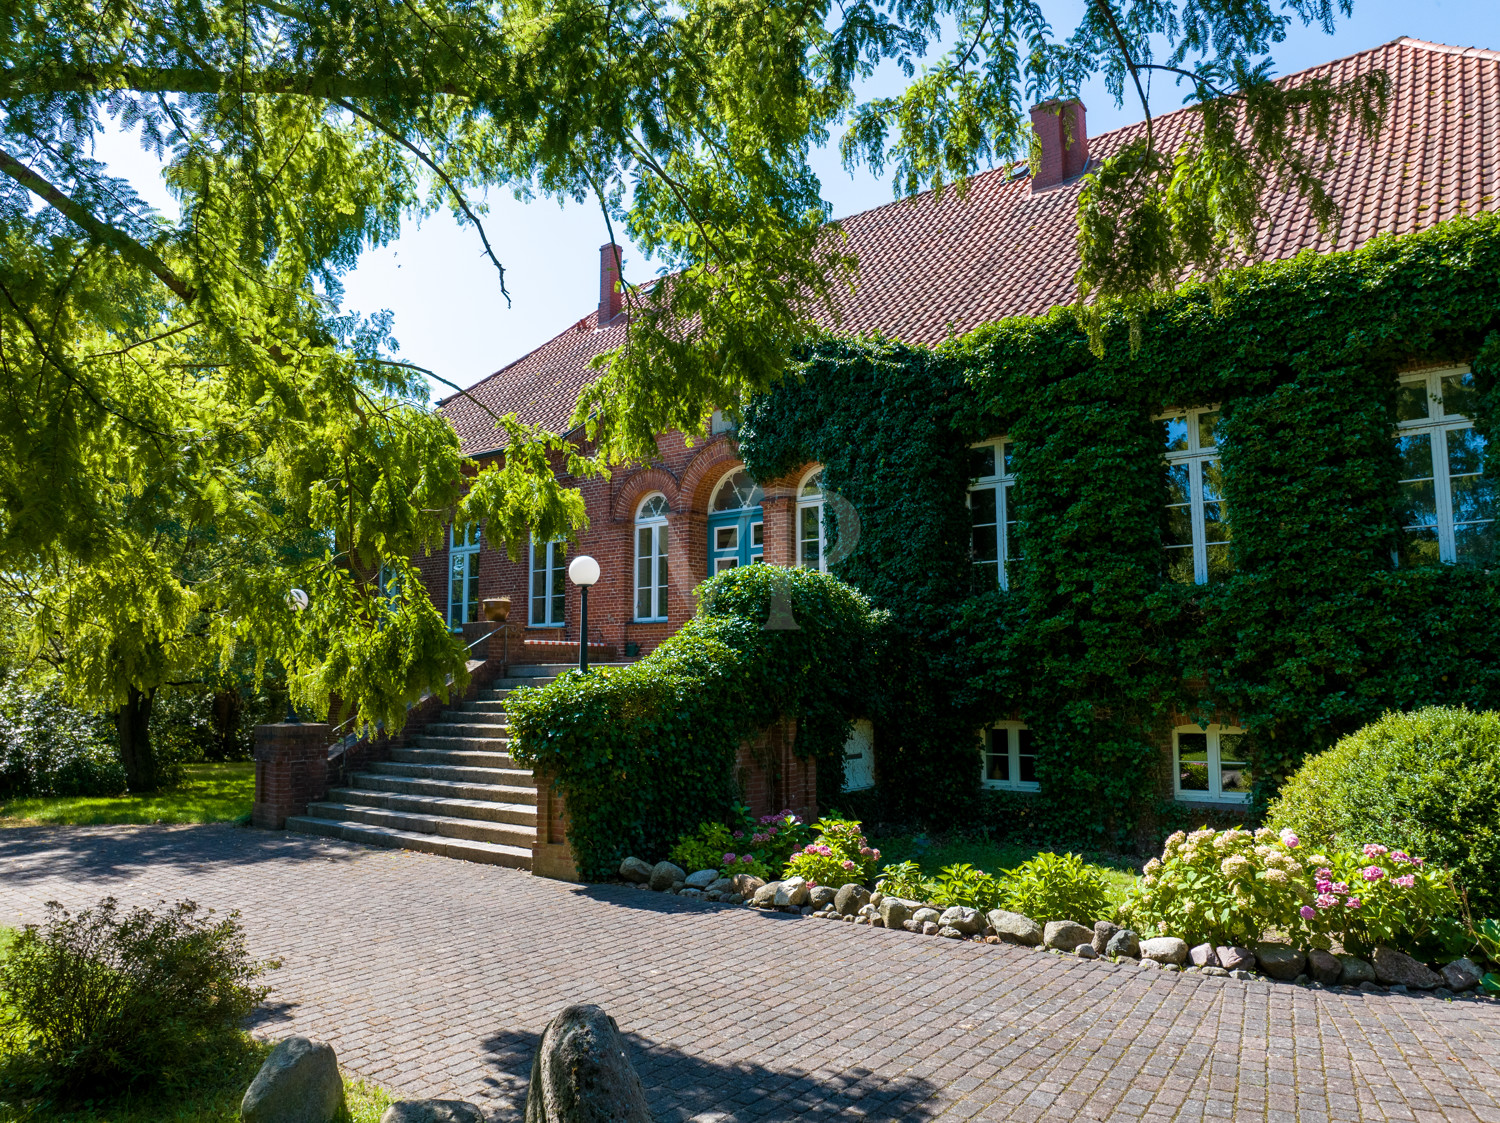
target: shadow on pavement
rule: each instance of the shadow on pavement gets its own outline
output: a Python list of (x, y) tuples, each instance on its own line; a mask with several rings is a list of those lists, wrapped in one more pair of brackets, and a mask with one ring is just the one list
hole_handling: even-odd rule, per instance
[(224, 823), (195, 825), (113, 826), (70, 827), (64, 826), (13, 827), (0, 830), (0, 865), (6, 880), (15, 883), (54, 879), (106, 882), (126, 880), (149, 867), (173, 866), (203, 870), (265, 862), (311, 860), (348, 861), (366, 852), (363, 848), (284, 831), (264, 831)]
[(623, 908), (667, 914), (698, 914), (723, 910), (732, 910), (738, 913), (747, 913), (774, 921), (790, 921), (802, 918), (795, 914), (759, 909), (749, 910), (740, 906), (684, 899), (665, 892), (656, 892), (617, 883), (580, 884), (572, 889), (576, 895), (605, 904)]
[[(829, 1078), (792, 1068), (781, 1070), (744, 1062), (717, 1063), (626, 1032), (630, 1060), (640, 1076), (655, 1123), (695, 1120), (743, 1121), (835, 1118), (853, 1115), (869, 1123), (919, 1122), (936, 1116), (935, 1086), (921, 1078), (879, 1076), (864, 1068), (854, 1068)], [(493, 1071), (485, 1080), (493, 1090), (487, 1108), (494, 1123), (509, 1123), (522, 1119), (530, 1071), (540, 1034), (517, 1032), (497, 1035), (483, 1042)]]

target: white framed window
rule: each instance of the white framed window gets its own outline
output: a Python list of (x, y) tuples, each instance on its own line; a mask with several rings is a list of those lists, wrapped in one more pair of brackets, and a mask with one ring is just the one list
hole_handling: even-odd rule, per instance
[(1173, 732), (1174, 796), (1177, 800), (1195, 802), (1244, 803), (1250, 799), (1251, 777), (1242, 749), (1243, 729), (1215, 724), (1205, 728), (1195, 725), (1179, 726)]
[(563, 627), (565, 619), (566, 572), (565, 543), (558, 541), (539, 544), (533, 540), (531, 547), (531, 568), (529, 624), (535, 627)]
[(481, 533), (478, 523), (470, 523), (464, 526), (450, 525), (448, 613), (449, 628), (456, 629), (466, 623), (477, 621), (479, 612), (478, 576)]
[(1474, 377), (1465, 366), (1401, 377), (1398, 390), (1396, 443), (1400, 464), (1399, 473), (1404, 509), (1402, 521), (1406, 536), (1404, 558), (1409, 564), (1454, 563), (1492, 564), (1497, 556), (1494, 472), (1485, 475), (1486, 440), (1472, 427)]
[(1168, 489), (1166, 550), (1168, 576), (1179, 582), (1202, 584), (1230, 573), (1230, 527), (1224, 497), (1215, 431), (1221, 414), (1217, 407), (1176, 411), (1156, 418), (1165, 458)]
[(1040, 790), (1036, 776), (1036, 754), (1032, 731), (1022, 722), (1000, 722), (982, 732), (983, 752), (982, 781), (984, 788), (1029, 791)]
[(816, 467), (805, 475), (798, 489), (797, 506), (797, 566), (827, 572), (824, 494), (822, 484), (822, 467)]
[(975, 588), (980, 591), (995, 588), (1008, 589), (1015, 565), (1022, 558), (1016, 524), (1018, 491), (1011, 464), (1013, 445), (1009, 439), (996, 439), (972, 446), (970, 450), (968, 505), (971, 513), (971, 558), (974, 566)]
[(636, 517), (635, 620), (666, 620), (668, 615), (668, 504), (664, 494), (656, 493), (647, 497), (639, 506)]
[(709, 567), (711, 576), (727, 569), (762, 561), (764, 545), (763, 491), (743, 467), (730, 472), (716, 485), (709, 503), (708, 527)]

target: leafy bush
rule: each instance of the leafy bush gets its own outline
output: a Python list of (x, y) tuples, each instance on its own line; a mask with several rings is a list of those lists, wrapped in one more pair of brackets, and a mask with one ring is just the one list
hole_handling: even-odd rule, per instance
[[(1450, 871), (1430, 868), (1423, 859), (1377, 844), (1367, 844), (1357, 851), (1342, 851), (1330, 858), (1320, 854), (1311, 856), (1316, 897), (1311, 904), (1300, 907), (1301, 927), (1313, 941), (1326, 946), (1335, 937), (1354, 954), (1368, 955), (1378, 945), (1388, 945), (1426, 959), (1437, 958), (1440, 950), (1451, 960), (1467, 949), (1461, 926), (1455, 919), (1459, 906)], [(1442, 947), (1444, 928), (1456, 930), (1460, 938)], [(1282, 926), (1290, 928), (1293, 922), (1283, 919)]]
[[(696, 835), (682, 835), (669, 854), (670, 860), (683, 868), (688, 874), (707, 869), (719, 869), (725, 866), (726, 855), (732, 848), (730, 828), (722, 823), (705, 823), (700, 824)], [(745, 872), (737, 869), (733, 872)]]
[(1355, 849), (1374, 839), (1451, 869), (1472, 910), (1479, 915), (1500, 914), (1500, 714), (1452, 707), (1431, 707), (1408, 713), (1390, 713), (1338, 742), (1332, 749), (1308, 759), (1286, 783), (1270, 806), (1268, 820), (1276, 828), (1290, 828), (1316, 849)]
[(1297, 840), (1289, 831), (1284, 840), (1265, 827), (1255, 832), (1239, 829), (1220, 831), (1204, 828), (1188, 834), (1178, 831), (1168, 838), (1161, 858), (1148, 863), (1141, 883), (1120, 909), (1123, 920), (1146, 935), (1174, 935), (1194, 944), (1208, 942), (1231, 945), (1253, 944), (1269, 926), (1287, 926), (1297, 921), (1299, 908), (1312, 902), (1313, 894), (1304, 865), (1291, 851)]
[[(797, 718), (797, 751), (818, 761), (819, 790), (825, 799), (842, 784), (844, 746), (853, 719), (868, 711), (885, 619), (857, 590), (814, 570), (748, 565), (723, 572), (698, 587), (699, 614), (645, 658), (618, 670), (599, 668), (584, 676), (570, 671), (544, 687), (518, 690), (508, 702), (515, 759), (552, 776), (568, 802), (571, 843), (581, 874), (592, 879), (608, 876), (628, 853), (652, 859), (665, 855), (680, 836), (705, 821), (728, 821), (737, 796), (733, 771), (737, 747), (783, 717)], [(790, 606), (798, 628), (765, 630), (773, 598)]]
[(1112, 917), (1115, 911), (1102, 870), (1070, 852), (1062, 855), (1044, 852), (1003, 875), (1001, 882), (999, 907), (1023, 914), (1041, 923), (1066, 919), (1084, 923)]
[(5, 1052), (0, 1086), (25, 1095), (58, 1094), (73, 1098), (106, 1098), (138, 1085), (185, 1083), (195, 1068), (221, 1049), (239, 1045), (239, 1023), (265, 998), (268, 988), (255, 985), (261, 973), (279, 964), (251, 960), (235, 912), (219, 920), (190, 901), (154, 911), (138, 907), (122, 914), (114, 898), (108, 898), (74, 916), (52, 901), (44, 926), (28, 925), (15, 939), (0, 964), (0, 1033)]
[(967, 863), (960, 863), (942, 868), (936, 881), (929, 885), (930, 892), (927, 898), (935, 907), (943, 908), (958, 905), (976, 908), (985, 911), (995, 908), (1000, 900), (1000, 886), (993, 876)]
[(880, 872), (877, 888), (884, 894), (910, 900), (927, 901), (934, 888), (933, 883), (925, 879), (918, 863), (909, 860), (884, 866)]
[(801, 876), (812, 885), (840, 886), (850, 882), (863, 884), (871, 877), (881, 852), (869, 846), (858, 822), (825, 818), (813, 825), (819, 836), (802, 849), (792, 854), (785, 866), (786, 876)]
[(0, 681), (0, 797), (117, 795), (126, 789), (126, 777), (118, 758), (113, 727), (107, 716), (78, 709), (65, 702), (57, 685), (24, 680), (12, 674)]

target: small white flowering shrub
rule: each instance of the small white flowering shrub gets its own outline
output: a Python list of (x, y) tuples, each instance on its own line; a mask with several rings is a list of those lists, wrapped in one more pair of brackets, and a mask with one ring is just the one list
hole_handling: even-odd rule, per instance
[(857, 821), (824, 819), (813, 825), (819, 833), (815, 840), (790, 856), (785, 868), (785, 877), (801, 876), (811, 885), (840, 886), (847, 883), (866, 883), (872, 876), (881, 852), (869, 846)]
[(1251, 945), (1268, 927), (1285, 927), (1298, 918), (1300, 908), (1314, 899), (1306, 868), (1293, 852), (1299, 843), (1290, 831), (1279, 837), (1266, 827), (1254, 832), (1237, 828), (1221, 831), (1205, 828), (1186, 834), (1180, 831), (1168, 837), (1162, 857), (1147, 864), (1142, 881), (1120, 909), (1125, 922), (1146, 936), (1175, 935), (1192, 944)]
[(1382, 944), (1429, 959), (1434, 933), (1455, 925), (1458, 904), (1450, 871), (1430, 869), (1422, 859), (1374, 843), (1333, 854), (1305, 854), (1294, 830), (1203, 830), (1169, 837), (1161, 859), (1148, 862), (1141, 885), (1121, 908), (1123, 919), (1147, 935), (1175, 935), (1191, 943), (1251, 945), (1272, 929), (1302, 945), (1329, 948), (1335, 940), (1352, 953), (1366, 955)]

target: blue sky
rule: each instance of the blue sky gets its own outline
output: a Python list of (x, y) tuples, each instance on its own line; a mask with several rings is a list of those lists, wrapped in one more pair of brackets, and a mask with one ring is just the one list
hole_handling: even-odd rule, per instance
[[(366, 313), (390, 308), (402, 356), (465, 387), (527, 352), (586, 315), (597, 303), (598, 247), (608, 239), (597, 208), (543, 201), (520, 203), (507, 194), (490, 196), (486, 229), (505, 267), (513, 304), (507, 307), (472, 227), (459, 227), (446, 214), (408, 225), (396, 243), (366, 253), (346, 284), (346, 306)], [(1355, 0), (1353, 15), (1340, 21), (1332, 37), (1315, 28), (1296, 27), (1275, 54), (1276, 71), (1284, 75), (1406, 35), (1452, 45), (1500, 48), (1500, 4), (1486, 0)], [(891, 184), (862, 172), (852, 177), (839, 166), (835, 141), (816, 154), (815, 166), (835, 216), (845, 216), (892, 200)], [(101, 143), (98, 155), (135, 182), (143, 195), (167, 209), (168, 199), (151, 180), (155, 165), (132, 138), (114, 136)], [(1118, 109), (1100, 85), (1084, 91), (1090, 135), (1140, 120), (1139, 106), (1128, 101)], [(1084, 1), (1044, 2), (1043, 7), (1057, 30), (1072, 28)], [(656, 268), (627, 246), (624, 275), (633, 280), (649, 279)], [(866, 96), (887, 93), (898, 87), (899, 75), (881, 73), (865, 87)], [(1159, 88), (1152, 106), (1159, 110), (1176, 105), (1174, 94)], [(438, 386), (434, 397), (451, 392)]]

